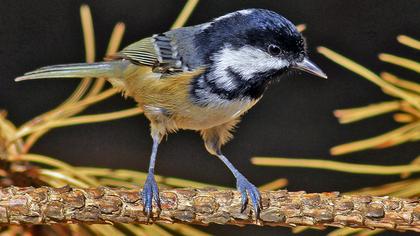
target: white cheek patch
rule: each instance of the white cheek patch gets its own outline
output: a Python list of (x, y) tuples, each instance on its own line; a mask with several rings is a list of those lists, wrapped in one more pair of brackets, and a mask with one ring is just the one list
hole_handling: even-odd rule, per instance
[(236, 88), (234, 78), (231, 78), (228, 72), (228, 68), (232, 70), (236, 73), (240, 74), (242, 79), (246, 81), (252, 79), (256, 73), (261, 73), (273, 70), (279, 70), (289, 66), (289, 61), (278, 58), (272, 56), (266, 52), (251, 46), (245, 46), (238, 49), (234, 49), (230, 46), (229, 45), (213, 56), (214, 68), (215, 68), (210, 79), (215, 81), (218, 86), (230, 91)]

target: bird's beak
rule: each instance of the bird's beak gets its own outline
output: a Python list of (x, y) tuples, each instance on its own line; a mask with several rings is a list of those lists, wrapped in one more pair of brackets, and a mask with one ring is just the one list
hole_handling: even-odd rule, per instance
[(327, 79), (327, 75), (315, 64), (307, 58), (305, 57), (303, 60), (303, 61), (296, 63), (291, 66), (292, 68), (307, 72), (309, 73), (325, 79)]

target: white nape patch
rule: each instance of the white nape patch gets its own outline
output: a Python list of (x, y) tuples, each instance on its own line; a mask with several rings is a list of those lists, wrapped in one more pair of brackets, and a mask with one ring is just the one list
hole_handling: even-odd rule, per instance
[(214, 81), (220, 87), (230, 91), (236, 88), (236, 85), (233, 79), (229, 75), (227, 69), (229, 68), (241, 75), (243, 80), (249, 80), (253, 78), (255, 74), (265, 72), (274, 69), (279, 70), (285, 67), (289, 66), (289, 61), (272, 56), (268, 53), (260, 49), (250, 46), (246, 46), (236, 49), (229, 45), (228, 45), (213, 56), (214, 68), (210, 79)]
[(209, 23), (204, 23), (199, 25), (200, 29), (203, 30), (207, 29), (208, 28), (212, 25), (212, 22), (207, 22)]
[(240, 14), (244, 16), (248, 15), (254, 12), (254, 10), (252, 9), (243, 9), (245, 10), (241, 10), (230, 13), (224, 15), (214, 19), (214, 21), (218, 21), (232, 17), (236, 15), (236, 14)]
[(200, 25), (199, 25), (201, 30), (204, 30), (210, 27), (212, 24), (214, 22), (229, 18), (235, 16), (237, 14), (242, 14), (240, 15), (245, 16), (252, 13), (255, 10), (251, 9), (243, 9), (245, 10), (241, 10), (229, 13), (214, 19), (213, 20), (212, 22), (204, 23)]

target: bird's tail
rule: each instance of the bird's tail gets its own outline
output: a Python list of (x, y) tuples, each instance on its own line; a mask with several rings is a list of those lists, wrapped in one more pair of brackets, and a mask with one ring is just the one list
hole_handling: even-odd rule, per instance
[(119, 60), (121, 61), (114, 61), (91, 63), (92, 64), (85, 63), (65, 64), (59, 65), (55, 65), (43, 67), (33, 71), (26, 73), (22, 76), (16, 78), (15, 81), (19, 81), (36, 79), (55, 78), (83, 78), (87, 77), (122, 78), (124, 77), (124, 73), (129, 63), (125, 61)]

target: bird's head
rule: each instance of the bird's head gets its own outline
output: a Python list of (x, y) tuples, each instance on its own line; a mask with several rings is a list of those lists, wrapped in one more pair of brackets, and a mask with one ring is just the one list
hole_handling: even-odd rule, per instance
[(209, 23), (202, 25), (202, 32), (196, 39), (205, 61), (209, 67), (208, 80), (214, 84), (215, 89), (233, 97), (247, 96), (254, 98), (261, 96), (266, 86), (271, 79), (292, 69), (302, 70), (323, 78), (327, 78), (326, 74), (308, 59), (305, 40), (294, 24), (282, 16), (272, 11), (261, 9), (247, 9), (227, 14), (215, 19)]

